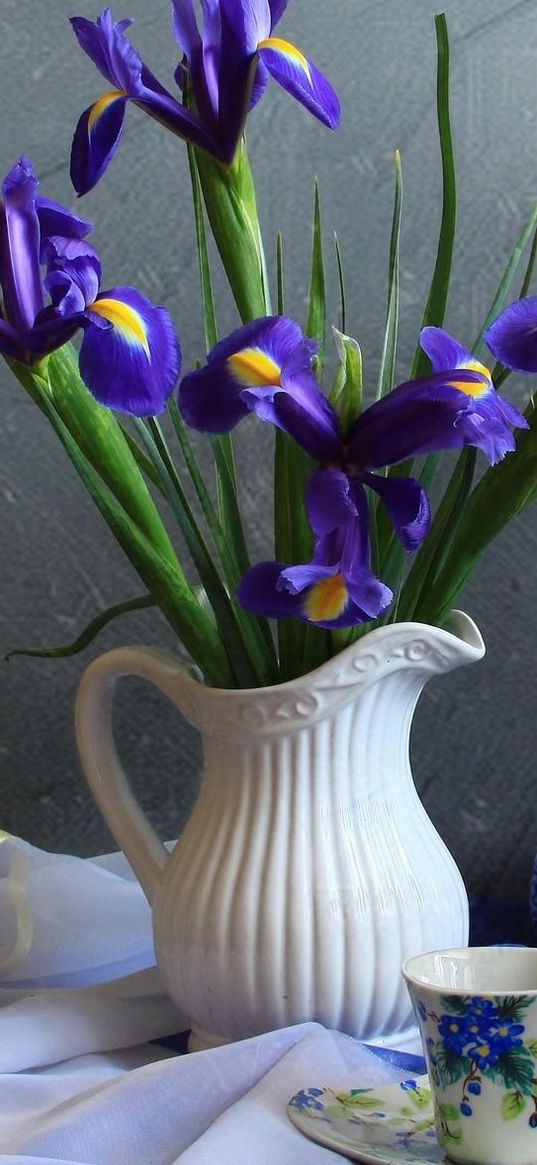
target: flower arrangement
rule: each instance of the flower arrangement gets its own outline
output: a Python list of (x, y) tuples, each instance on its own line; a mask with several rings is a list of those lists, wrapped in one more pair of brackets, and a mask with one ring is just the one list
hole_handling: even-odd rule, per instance
[[(0, 208), (0, 349), (20, 382), (50, 422), (94, 501), (144, 584), (144, 595), (99, 615), (74, 645), (33, 654), (66, 654), (87, 644), (108, 620), (135, 606), (158, 606), (208, 683), (226, 688), (275, 684), (311, 670), (381, 621), (416, 619), (441, 625), (488, 544), (535, 498), (535, 417), (532, 399), (523, 415), (499, 392), (511, 371), (537, 372), (537, 298), (528, 295), (536, 249), (534, 241), (518, 298), (512, 292), (522, 256), (536, 227), (537, 207), (523, 229), (476, 341), (464, 344), (444, 330), (455, 235), (456, 184), (449, 112), (449, 47), (445, 18), (437, 16), (438, 122), (443, 168), (443, 204), (436, 262), (413, 363), (405, 382), (396, 385), (402, 173), (397, 154), (387, 305), (377, 390), (364, 381), (359, 343), (347, 331), (342, 255), (337, 251), (340, 282), (339, 327), (332, 332), (339, 367), (332, 385), (326, 381), (327, 325), (334, 318), (326, 296), (319, 195), (315, 202), (308, 316), (304, 326), (285, 315), (282, 246), (278, 247), (275, 308), (243, 130), (250, 114), (273, 78), (329, 130), (337, 130), (341, 112), (335, 89), (307, 57), (278, 33), (289, 0), (202, 0), (200, 15), (191, 0), (172, 0), (173, 28), (179, 62), (171, 92), (149, 70), (130, 40), (128, 19), (115, 22), (108, 8), (94, 21), (75, 16), (71, 23), (79, 44), (106, 80), (105, 92), (81, 115), (74, 135), (70, 170), (75, 191), (82, 196), (102, 180), (118, 149), (129, 102), (177, 136), (189, 155), (207, 354), (197, 369), (181, 370), (181, 347), (171, 315), (134, 287), (119, 286), (102, 291), (100, 258), (88, 239), (93, 226), (43, 195), (30, 162), (20, 157), (3, 181)], [(231, 431), (248, 415), (275, 428), (275, 551), (269, 562), (251, 563), (245, 538)], [(224, 339), (217, 337), (206, 223), (212, 231), (238, 311), (237, 328)], [(443, 450), (460, 452), (443, 497), (432, 517), (428, 491)], [(200, 473), (188, 429), (208, 433), (214, 456), (216, 492)], [(190, 581), (163, 520), (171, 510), (200, 577)], [(491, 466), (474, 483), (478, 451)], [(177, 455), (191, 478), (192, 495), (185, 490)], [(485, 344), (496, 361), (491, 370), (483, 363)], [(159, 418), (168, 412), (168, 432)]]

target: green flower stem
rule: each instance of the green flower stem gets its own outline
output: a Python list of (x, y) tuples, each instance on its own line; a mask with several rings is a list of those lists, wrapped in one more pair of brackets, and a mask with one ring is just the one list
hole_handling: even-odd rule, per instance
[(241, 319), (245, 322), (271, 313), (266, 266), (257, 209), (256, 193), (244, 140), (238, 150), (234, 162), (227, 167), (201, 149), (194, 150), (204, 201), (212, 231)]
[[(233, 597), (236, 593), (239, 583), (250, 563), (242, 557), (239, 562), (234, 554), (235, 539), (229, 541), (222, 527), (203, 477), (199, 469), (190, 441), (188, 432), (175, 402), (170, 401), (169, 410), (182, 453), (222, 566), (228, 593)], [(263, 678), (263, 683), (276, 683), (278, 676), (278, 666), (273, 642), (268, 623), (249, 614), (232, 597), (232, 601), (238, 621), (242, 624), (243, 633), (252, 641), (251, 650), (257, 661), (257, 666)], [(220, 464), (221, 476), (225, 477), (225, 466)], [(231, 513), (231, 503), (226, 509)], [(218, 446), (214, 452), (218, 456)]]
[[(445, 14), (441, 13), (435, 17), (435, 24), (437, 47), (437, 120), (442, 166), (442, 209), (436, 259), (429, 292), (420, 327), (443, 325), (448, 299), (455, 241), (457, 209), (457, 187), (450, 114), (450, 67), (449, 38)], [(389, 519), (383, 507), (378, 507), (379, 546), (384, 549), (381, 558), (382, 579), (393, 588), (398, 589), (404, 569), (405, 555), (393, 533)], [(428, 358), (418, 343), (415, 354), (410, 375), (412, 379), (426, 374), (429, 367)], [(390, 476), (412, 476), (414, 463), (410, 460), (390, 471)], [(426, 470), (427, 477), (431, 480), (438, 463), (438, 458), (433, 455)]]
[[(216, 483), (220, 523), (223, 530), (224, 541), (230, 548), (239, 566), (240, 573), (244, 574), (250, 565), (239, 502), (232, 438), (230, 434), (211, 437), (211, 442), (215, 463)], [(196, 233), (206, 346), (208, 352), (217, 343), (218, 337), (212, 282), (207, 242), (202, 194), (197, 157), (193, 147), (189, 146), (188, 150), (195, 217)], [(188, 456), (184, 446), (185, 427), (174, 401), (169, 407), (176, 432), (182, 444), (184, 456)], [(274, 652), (270, 628), (265, 624), (263, 631), (268, 650)], [(193, 469), (191, 460), (191, 477)]]
[[(73, 434), (56, 407), (49, 381), (32, 371), (17, 366), (14, 370), (34, 401), (44, 414), (58, 436), (87, 490), (108, 524), (111, 531), (156, 603), (187, 650), (203, 672), (207, 682), (220, 687), (235, 687), (236, 683), (220, 634), (189, 584), (166, 536), (157, 538), (164, 548), (160, 550), (150, 522), (148, 533), (135, 520), (131, 513), (139, 511), (147, 526), (147, 514), (140, 502), (144, 495), (135, 493), (139, 478), (145, 491), (145, 484), (125, 443), (125, 466), (136, 471), (137, 477), (129, 478), (128, 471), (122, 479), (117, 466), (101, 447), (102, 437), (102, 413), (114, 423), (114, 415), (101, 409), (98, 415), (84, 408), (74, 417)], [(87, 431), (83, 434), (84, 448), (79, 444), (78, 429), (81, 417), (87, 421)], [(102, 476), (94, 463), (99, 452), (103, 455)], [(86, 453), (86, 449), (92, 452), (93, 462)], [(126, 459), (131, 457), (132, 467)]]
[[(510, 291), (523, 254), (531, 236), (537, 229), (537, 201), (531, 211), (529, 217), (516, 242), (483, 324), (471, 350), (479, 359), (485, 346), (484, 334), (502, 309)], [(524, 282), (531, 279), (535, 257), (534, 252), (535, 240), (534, 240)]]
[(531, 428), (517, 432), (517, 453), (510, 454), (499, 464), (488, 469), (470, 495), (452, 541), (448, 558), (427, 598), (420, 606), (420, 619), (441, 626), (455, 603), (459, 594), (475, 570), (488, 545), (500, 534), (503, 529), (537, 499), (537, 412), (532, 401), (525, 413)]
[(177, 567), (177, 558), (172, 545), (120, 423), (112, 412), (96, 402), (81, 380), (75, 349), (68, 343), (41, 363), (38, 372), (14, 361), (10, 362), (14, 374), (39, 408), (47, 415), (47, 404), (52, 404), (82, 453), (156, 550)]
[(239, 623), (232, 602), (216, 568), (209, 549), (199, 528), (158, 422), (155, 418), (149, 418), (145, 426), (141, 421), (137, 427), (156, 468), (160, 474), (166, 494), (196, 567), (203, 587), (213, 609), (216, 621), (235, 673), (237, 687), (256, 687), (263, 682), (263, 675), (251, 653), (250, 646)]
[(428, 604), (428, 599), (436, 577), (448, 556), (450, 548), (459, 520), (465, 509), (474, 476), (477, 452), (474, 448), (465, 448), (459, 456), (455, 470), (439, 506), (427, 537), (415, 559), (402, 589), (399, 607), (400, 618), (405, 620), (420, 619)]

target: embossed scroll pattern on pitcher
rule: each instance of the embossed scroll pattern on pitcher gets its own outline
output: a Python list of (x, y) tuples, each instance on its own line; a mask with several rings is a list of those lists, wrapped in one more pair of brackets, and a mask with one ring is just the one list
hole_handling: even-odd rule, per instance
[(408, 668), (430, 674), (446, 672), (460, 664), (460, 645), (449, 636), (435, 628), (427, 628), (427, 636), (416, 637), (416, 631), (395, 625), (382, 629), (375, 643), (376, 632), (367, 637), (367, 649), (360, 641), (354, 645), (354, 650), (335, 657), (320, 669), (318, 677), (315, 672), (284, 685), (248, 692), (213, 692), (206, 688), (202, 708), (194, 694), (188, 714), (201, 730), (224, 736), (231, 736), (254, 732), (279, 732), (284, 724), (292, 731), (303, 723), (322, 718), (355, 697), (357, 690), (377, 682), (386, 674)]

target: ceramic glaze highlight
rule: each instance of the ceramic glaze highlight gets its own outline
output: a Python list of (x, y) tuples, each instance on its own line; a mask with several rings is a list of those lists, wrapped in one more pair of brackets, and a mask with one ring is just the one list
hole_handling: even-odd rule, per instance
[[(82, 680), (76, 711), (80, 754), (93, 792), (153, 905), (156, 953), (170, 994), (191, 1017), (194, 1049), (313, 1019), (366, 1040), (402, 1041), (412, 1024), (412, 1009), (399, 971), (403, 960), (420, 951), (467, 943), (468, 905), (460, 874), (421, 805), (412, 781), (407, 748), (415, 704), (427, 678), (481, 658), (485, 649), (476, 627), (465, 615), (454, 613), (449, 631), (416, 624), (396, 624), (376, 630), (309, 675), (273, 688), (246, 691), (207, 689), (176, 658), (145, 648), (113, 652), (92, 664)], [(121, 675), (135, 673), (153, 681), (203, 733), (204, 772), (199, 799), (172, 855), (165, 850), (131, 795), (114, 748), (109, 727), (113, 682)]]

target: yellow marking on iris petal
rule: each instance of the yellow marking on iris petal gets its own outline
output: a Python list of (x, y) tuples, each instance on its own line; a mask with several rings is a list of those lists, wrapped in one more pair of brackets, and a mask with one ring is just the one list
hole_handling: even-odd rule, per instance
[(477, 373), (484, 378), (484, 381), (476, 382), (470, 382), (454, 380), (450, 382), (450, 386), (474, 398), (480, 398), (492, 390), (492, 384), (490, 372), (483, 364), (478, 361), (473, 361), (461, 366), (461, 369)]
[(311, 83), (311, 77), (309, 64), (307, 59), (297, 47), (291, 43), (281, 38), (275, 37), (271, 37), (259, 42), (258, 49), (260, 50), (264, 48), (272, 49), (278, 53), (288, 57), (295, 63), (299, 65), (306, 74)]
[(127, 96), (126, 92), (120, 89), (116, 89), (108, 92), (100, 97), (91, 108), (88, 120), (88, 129), (91, 133), (94, 125), (109, 106), (119, 98), (123, 98)]
[(122, 301), (108, 298), (101, 298), (93, 303), (87, 310), (92, 311), (106, 319), (123, 334), (127, 341), (143, 348), (148, 358), (150, 358), (150, 352), (146, 329), (142, 318), (136, 310)]
[(244, 387), (267, 387), (280, 385), (281, 367), (261, 350), (252, 346), (233, 354), (228, 358), (227, 363), (231, 371)]
[(491, 378), (489, 369), (480, 362), (476, 360), (468, 363), (464, 366), (467, 370), (480, 373), (488, 379), (490, 380)]
[(313, 586), (305, 604), (305, 612), (308, 618), (314, 622), (323, 622), (335, 619), (344, 612), (348, 599), (348, 590), (342, 575), (338, 573), (321, 581)]

